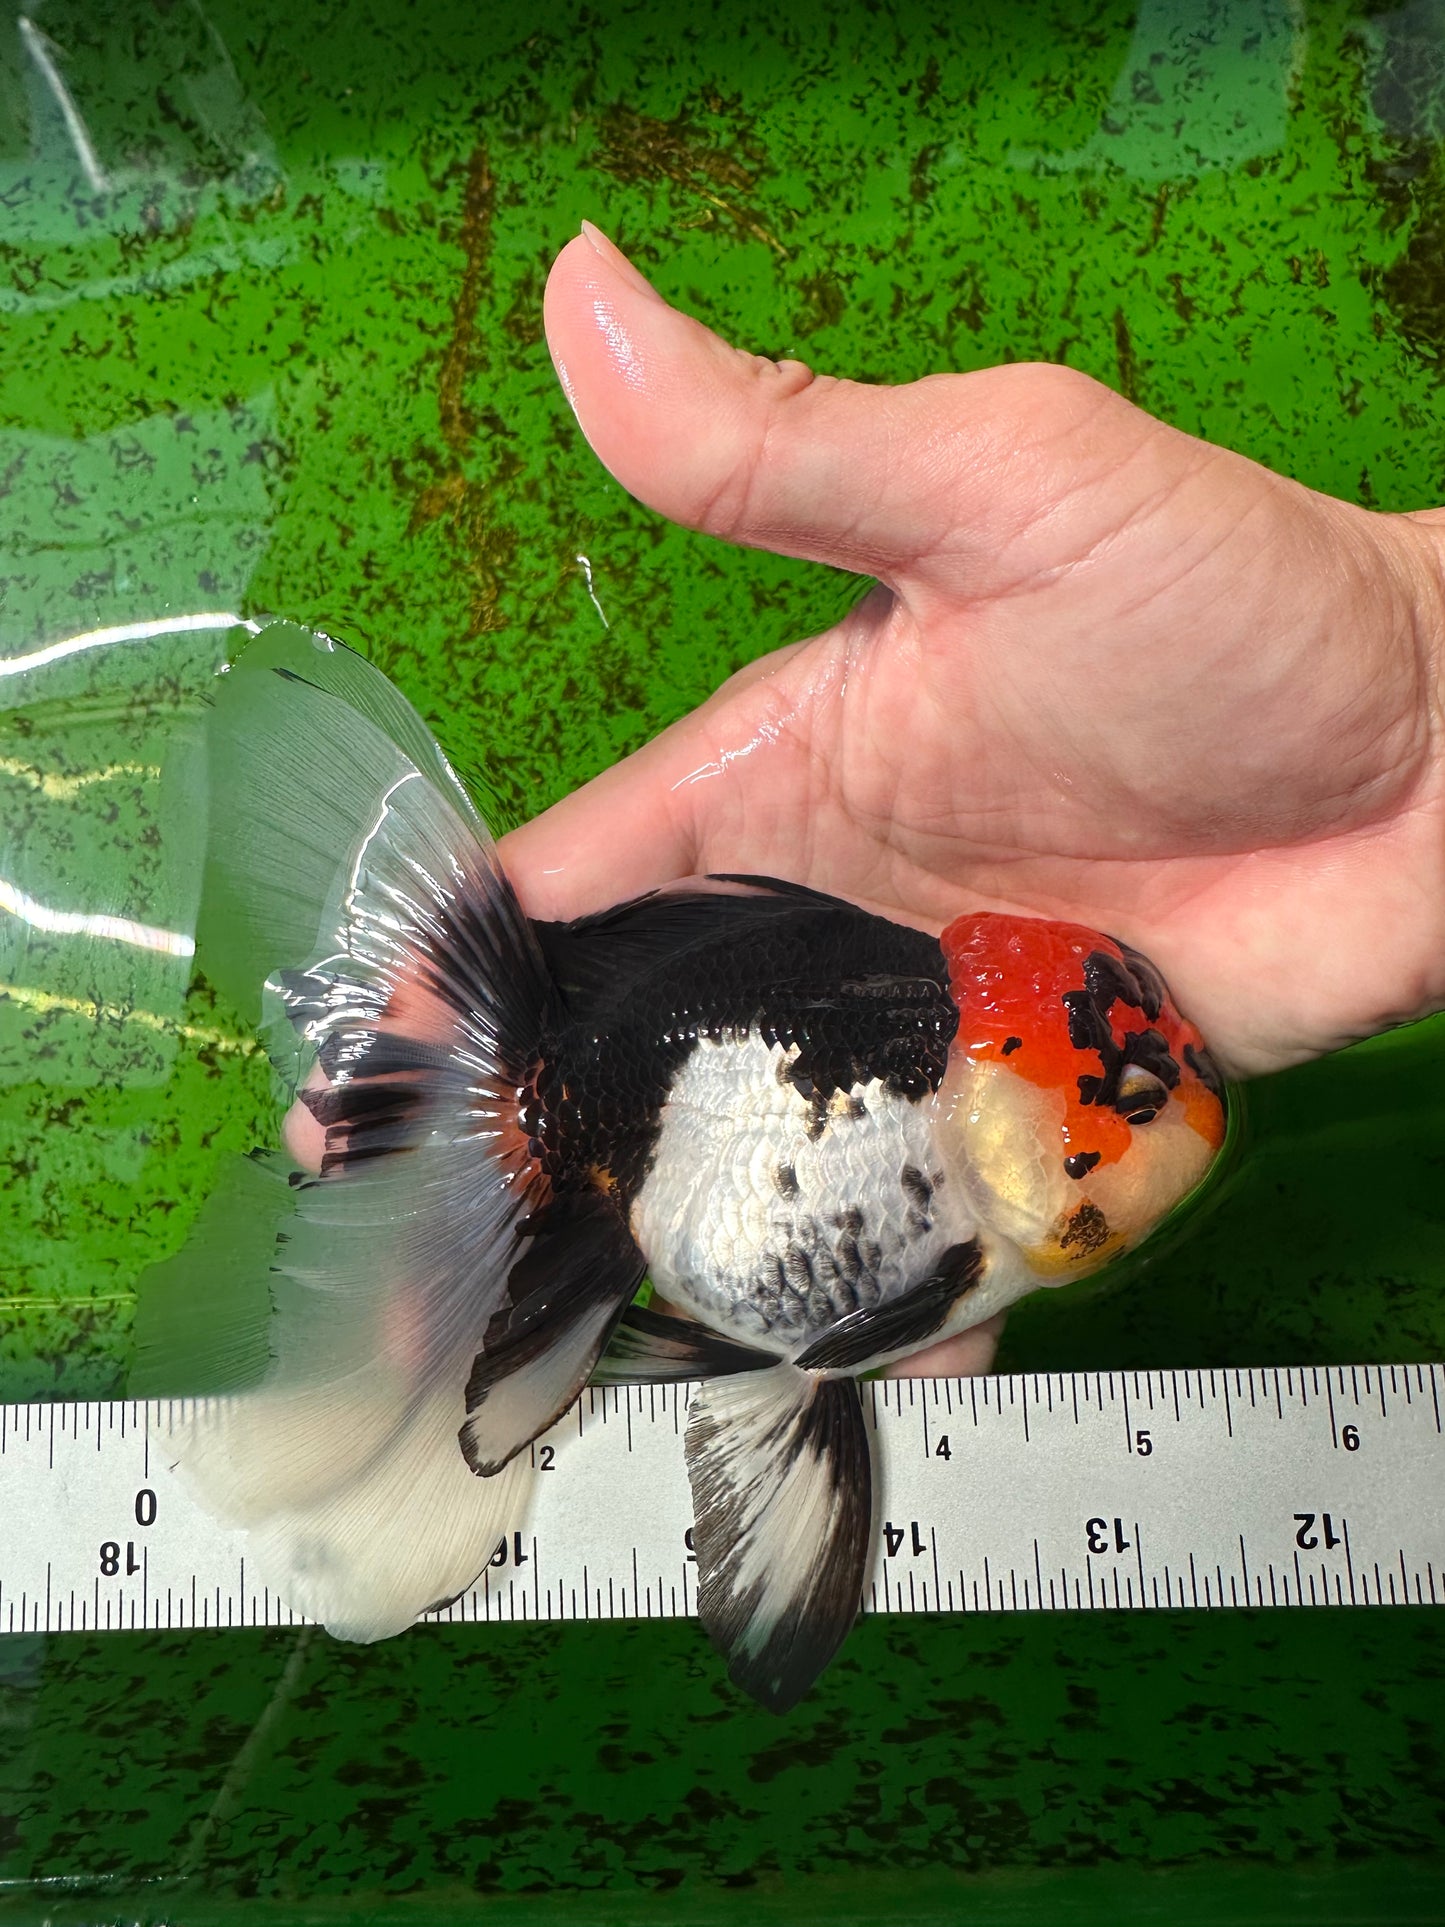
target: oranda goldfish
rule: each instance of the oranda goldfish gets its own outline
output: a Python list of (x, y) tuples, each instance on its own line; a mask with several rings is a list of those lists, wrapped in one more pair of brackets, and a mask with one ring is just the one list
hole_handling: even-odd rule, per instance
[[(208, 727), (218, 809), (211, 830), (211, 975), (272, 1023), (276, 1059), (326, 1132), (320, 1175), (289, 1171), (296, 1204), (270, 1259), (269, 1367), (260, 1388), (205, 1412), (177, 1435), (182, 1458), (217, 1512), (252, 1529), (252, 1553), (289, 1603), (349, 1639), (380, 1639), (472, 1585), (516, 1515), (516, 1458), (594, 1379), (696, 1379), (684, 1444), (694, 1503), (701, 1619), (741, 1688), (776, 1710), (795, 1703), (839, 1649), (859, 1609), (873, 1514), (860, 1376), (974, 1325), (1039, 1287), (1075, 1280), (1141, 1240), (1202, 1178), (1225, 1138), (1224, 1083), (1154, 967), (1128, 946), (1076, 924), (966, 913), (935, 938), (785, 880), (739, 876), (693, 880), (569, 924), (528, 921), (469, 797), (419, 717), (380, 673), (340, 645), (274, 624), (223, 677)], [(670, 1312), (634, 1306), (645, 1273)]]

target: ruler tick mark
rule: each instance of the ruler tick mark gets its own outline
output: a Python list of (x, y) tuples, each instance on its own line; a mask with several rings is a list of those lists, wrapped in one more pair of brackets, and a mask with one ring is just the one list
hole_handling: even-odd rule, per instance
[[(1440, 1478), (1441, 1370), (1415, 1366), (1029, 1374), (969, 1381), (950, 1380), (870, 1382), (868, 1400), (887, 1508), (925, 1558), (879, 1559), (862, 1588), (870, 1608), (913, 1612), (1149, 1608), (1299, 1605), (1445, 1604), (1435, 1569), (1445, 1566), (1445, 1527), (1432, 1500)], [(295, 1625), (298, 1617), (269, 1587), (254, 1590), (234, 1540), (209, 1528), (165, 1463), (165, 1422), (194, 1417), (199, 1402), (0, 1406), (0, 1512), (26, 1521), (19, 1541), (0, 1548), (0, 1629), (42, 1631)], [(616, 1498), (619, 1552), (593, 1574), (566, 1532), (591, 1482), (538, 1480), (526, 1558), (513, 1578), (497, 1570), (433, 1620), (454, 1625), (677, 1614), (697, 1607), (681, 1536), (690, 1509), (679, 1437), (691, 1387), (677, 1384), (592, 1388), (576, 1409), (582, 1451), (630, 1461)], [(1337, 1442), (1351, 1397), (1370, 1421), (1364, 1456), (1336, 1461), (1414, 1499), (1420, 1527), (1391, 1525), (1386, 1540), (1354, 1485), (1338, 1496), (1302, 1490), (1300, 1499), (1345, 1508), (1301, 1530), (1341, 1534), (1339, 1554), (1286, 1557), (1289, 1510), (1278, 1496), (1297, 1444), (1300, 1466), (1323, 1467), (1324, 1428), (1309, 1407), (1312, 1393)], [(1121, 1524), (1116, 1556), (1085, 1558), (1072, 1503), (1059, 1516), (1030, 1497), (1052, 1452), (1062, 1449), (1082, 1483), (1120, 1477), (1116, 1426), (1122, 1418), (1133, 1480), (1135, 1417), (1167, 1411), (1172, 1398), (1183, 1454), (1158, 1434), (1143, 1488), (1124, 1485), (1093, 1503), (1123, 1518), (1127, 1494), (1148, 1491), (1152, 1554), (1145, 1560), (1140, 1519)], [(142, 1485), (159, 1493), (159, 1529), (135, 1532), (126, 1518)], [(1200, 1515), (1192, 1500), (1190, 1452), (1200, 1452), (1219, 1502)], [(950, 1414), (974, 1419), (966, 1451), (956, 1429), (949, 1462), (933, 1459)], [(100, 1584), (96, 1550), (119, 1542), (120, 1574)], [(1254, 1411), (1271, 1439), (1271, 1471), (1260, 1482)], [(1180, 1573), (1156, 1557), (1179, 1531)], [(1234, 1446), (1221, 1454), (1218, 1416)]]

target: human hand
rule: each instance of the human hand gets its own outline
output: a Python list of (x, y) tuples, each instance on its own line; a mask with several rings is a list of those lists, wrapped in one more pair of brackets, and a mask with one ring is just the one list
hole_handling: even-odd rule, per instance
[[(1445, 787), (1441, 750), (1442, 515), (1373, 516), (1166, 427), (1073, 370), (1019, 365), (877, 389), (742, 354), (667, 306), (600, 235), (573, 240), (556, 263), (547, 292), (548, 342), (584, 433), (623, 485), (674, 520), (730, 539), (875, 575), (881, 585), (835, 628), (754, 664), (660, 738), (504, 841), (506, 866), (532, 915), (571, 918), (678, 877), (714, 869), (779, 874), (934, 929), (970, 908), (1074, 918), (1133, 942), (1157, 963), (1227, 1069), (1244, 1076), (1281, 1067), (1445, 1003)], [(989, 1369), (997, 1320), (892, 1369), (951, 1373)], [(297, 1149), (319, 1159), (319, 1132), (298, 1108)]]
[(623, 486), (672, 519), (729, 539), (877, 576), (880, 585), (839, 625), (749, 667), (654, 742), (506, 840), (504, 860), (532, 914), (570, 917), (695, 871), (773, 872), (932, 928), (974, 907), (1067, 917), (1110, 931), (1152, 957), (1227, 1069), (1244, 1076), (1278, 1068), (1445, 1004), (1445, 760), (1441, 751), (1441, 632), (1445, 622), (1442, 514), (1379, 515), (1336, 501), (1159, 423), (1089, 378), (1060, 366), (1018, 365), (876, 389), (739, 352), (665, 303), (595, 231), (564, 248), (546, 291), (547, 335), (562, 381), (590, 443)]

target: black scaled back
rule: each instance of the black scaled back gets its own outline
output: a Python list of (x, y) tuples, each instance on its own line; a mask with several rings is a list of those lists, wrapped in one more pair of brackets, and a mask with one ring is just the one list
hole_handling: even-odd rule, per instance
[(834, 1095), (874, 1078), (914, 1100), (939, 1087), (958, 1020), (938, 939), (797, 886), (731, 878), (659, 892), (572, 924), (535, 924), (544, 956), (562, 993), (567, 1017), (545, 1041), (536, 1097), (553, 1121), (553, 1181), (564, 1189), (592, 1181), (604, 1169), (625, 1204), (645, 1175), (666, 1096), (681, 1067), (700, 1042), (756, 1034), (798, 1052), (787, 1074), (802, 1096), (823, 1108)]

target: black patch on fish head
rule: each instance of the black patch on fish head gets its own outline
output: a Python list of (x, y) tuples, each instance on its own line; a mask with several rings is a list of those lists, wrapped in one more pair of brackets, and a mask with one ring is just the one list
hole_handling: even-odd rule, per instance
[(1211, 1054), (1207, 1048), (1186, 1044), (1182, 1054), (1186, 1065), (1223, 1106), (1227, 1103), (1224, 1078)]
[(1157, 1079), (1168, 1091), (1176, 1088), (1180, 1080), (1180, 1067), (1163, 1035), (1154, 1028), (1124, 1032), (1121, 1043), (1115, 1036), (1110, 1016), (1116, 1004), (1142, 1011), (1152, 1026), (1166, 1002), (1163, 981), (1156, 969), (1136, 952), (1125, 950), (1126, 963), (1102, 951), (1093, 951), (1084, 959), (1084, 987), (1063, 994), (1072, 1046), (1099, 1055), (1101, 1074), (1085, 1073), (1077, 1078), (1081, 1105), (1119, 1106), (1121, 1078), (1128, 1067), (1135, 1064)]
[(1071, 1216), (1059, 1240), (1060, 1250), (1076, 1252), (1081, 1257), (1097, 1251), (1107, 1244), (1111, 1234), (1104, 1213), (1093, 1203), (1085, 1203)]

